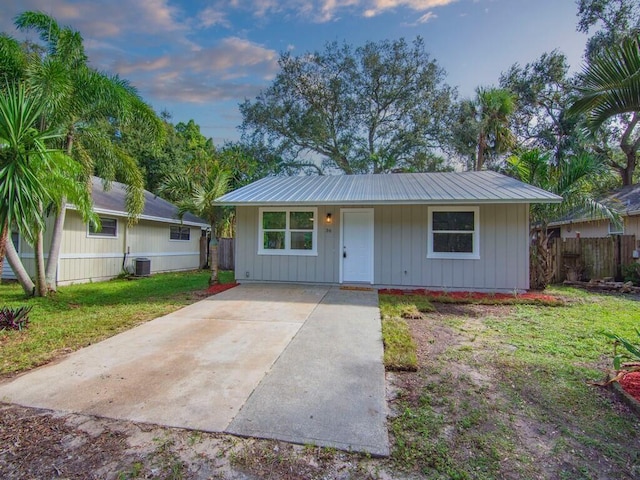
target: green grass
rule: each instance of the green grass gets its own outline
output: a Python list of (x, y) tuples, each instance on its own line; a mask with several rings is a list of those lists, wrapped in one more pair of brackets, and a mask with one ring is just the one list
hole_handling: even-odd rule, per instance
[(150, 277), (131, 280), (119, 279), (106, 282), (82, 284), (60, 288), (58, 292), (47, 298), (26, 298), (18, 284), (0, 284), (0, 306), (16, 307), (22, 305), (32, 305), (29, 328), (23, 331), (0, 332), (0, 374), (14, 373), (46, 363), (61, 353), (71, 351), (96, 342), (149, 320), (176, 310), (198, 299), (191, 293), (208, 288), (209, 271), (157, 274)]
[[(399, 413), (389, 424), (395, 440), (392, 459), (399, 468), (419, 471), (428, 478), (636, 478), (640, 475), (640, 420), (616, 404), (617, 400), (608, 391), (589, 385), (589, 381), (602, 380), (605, 368), (611, 368), (612, 342), (599, 332), (606, 330), (631, 338), (640, 323), (640, 302), (623, 297), (597, 294), (566, 288), (554, 288), (547, 292), (567, 298), (566, 305), (553, 307), (530, 305), (505, 306), (504, 311), (479, 318), (459, 316), (443, 318), (428, 315), (422, 320), (452, 332), (447, 347), (438, 355), (428, 357), (418, 372), (419, 378), (424, 375), (430, 380), (413, 395), (399, 398)], [(396, 315), (408, 306), (391, 305), (381, 296), (381, 309), (390, 308)], [(544, 446), (535, 457), (537, 443)], [(550, 458), (547, 449), (555, 452)]]
[(403, 318), (419, 318), (422, 312), (429, 312), (435, 310), (430, 302), (423, 297), (417, 296), (378, 295), (382, 319), (382, 334), (384, 346), (384, 362), (386, 370), (407, 371), (415, 371), (417, 367), (416, 345), (411, 336), (408, 324)]

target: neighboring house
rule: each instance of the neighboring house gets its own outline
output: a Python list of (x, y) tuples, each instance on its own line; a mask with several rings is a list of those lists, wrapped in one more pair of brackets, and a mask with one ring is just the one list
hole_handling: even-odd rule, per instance
[[(202, 266), (201, 253), (201, 238), (210, 229), (206, 221), (186, 212), (181, 221), (178, 216), (178, 207), (146, 190), (144, 211), (135, 225), (129, 226), (125, 207), (126, 185), (112, 181), (109, 189), (105, 190), (101, 179), (92, 177), (92, 195), (95, 213), (100, 217), (102, 228), (99, 232), (85, 223), (73, 205), (68, 205), (57, 273), (58, 285), (107, 280), (115, 277), (124, 271), (133, 271), (137, 257), (150, 259), (150, 273), (196, 269)], [(31, 275), (35, 271), (33, 249), (14, 231), (12, 239), (27, 270)], [(48, 218), (44, 244), (46, 257), (51, 238), (53, 218)], [(14, 274), (5, 260), (3, 277), (12, 278)]]
[(601, 198), (600, 202), (605, 204), (611, 208), (618, 210), (621, 216), (621, 222), (617, 224), (607, 219), (592, 217), (582, 211), (568, 215), (561, 219), (549, 223), (549, 228), (559, 229), (559, 235), (563, 238), (576, 238), (578, 234), (582, 238), (600, 238), (612, 235), (634, 235), (640, 239), (640, 185), (630, 185), (615, 190), (605, 197)]
[(280, 177), (265, 178), (221, 197), (217, 200), (220, 204), (236, 206), (236, 280), (241, 281), (270, 281), (342, 284), (362, 283), (383, 286), (423, 287), (436, 289), (502, 291), (527, 290), (529, 285), (529, 204), (536, 202), (561, 202), (561, 197), (494, 172), (482, 172)]

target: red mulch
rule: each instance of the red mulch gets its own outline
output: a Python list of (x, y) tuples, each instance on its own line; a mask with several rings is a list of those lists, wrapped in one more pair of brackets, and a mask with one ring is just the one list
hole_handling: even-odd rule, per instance
[(240, 284), (236, 283), (229, 283), (227, 284), (216, 284), (212, 285), (207, 289), (207, 293), (213, 295), (230, 289)]
[(542, 303), (555, 305), (562, 304), (561, 300), (554, 296), (535, 292), (530, 292), (514, 294), (500, 293), (489, 293), (465, 291), (456, 291), (452, 292), (436, 291), (424, 289), (380, 289), (379, 294), (400, 295), (418, 295), (425, 296), (429, 299), (435, 301), (454, 301), (457, 303), (472, 303), (476, 302), (481, 303), (511, 303), (515, 301), (525, 303)]
[(624, 377), (619, 380), (619, 383), (627, 393), (633, 397), (640, 403), (640, 372), (629, 372)]

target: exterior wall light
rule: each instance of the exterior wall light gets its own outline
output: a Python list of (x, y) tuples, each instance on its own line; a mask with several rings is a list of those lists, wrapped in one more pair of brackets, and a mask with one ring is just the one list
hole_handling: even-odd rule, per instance
[(328, 224), (332, 224), (332, 213), (327, 213), (326, 216), (326, 223)]

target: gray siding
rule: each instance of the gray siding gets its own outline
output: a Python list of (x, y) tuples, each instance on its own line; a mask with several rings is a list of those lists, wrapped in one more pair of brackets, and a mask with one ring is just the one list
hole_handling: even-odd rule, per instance
[[(428, 205), (374, 206), (374, 281), (376, 285), (497, 291), (527, 290), (529, 286), (528, 204), (490, 204), (480, 206), (480, 259), (427, 259), (427, 229)], [(236, 275), (238, 280), (339, 283), (339, 271), (340, 207), (322, 206), (317, 208), (320, 225), (318, 232), (318, 257), (257, 255), (258, 236), (258, 207), (237, 207), (237, 232)], [(327, 212), (332, 212), (333, 224), (329, 227), (323, 223)]]

